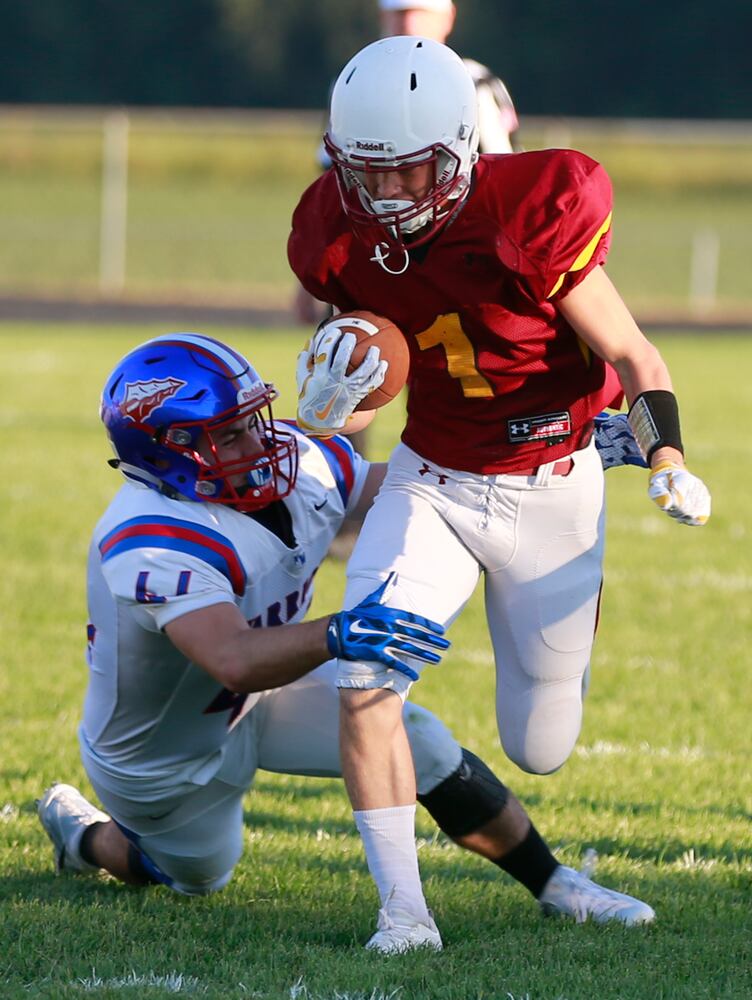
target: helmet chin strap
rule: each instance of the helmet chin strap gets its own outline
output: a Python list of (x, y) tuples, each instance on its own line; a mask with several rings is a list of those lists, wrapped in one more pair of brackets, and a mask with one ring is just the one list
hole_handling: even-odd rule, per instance
[[(470, 190), (470, 183), (466, 179), (446, 200), (441, 207), (444, 211), (444, 218), (440, 220), (442, 228), (451, 225), (462, 207)], [(395, 249), (384, 241), (376, 244), (370, 261), (378, 263), (388, 274), (399, 275), (405, 273), (410, 263), (409, 253), (405, 246), (401, 248), (404, 258), (402, 266), (395, 269), (390, 267), (388, 261)], [(409, 236), (419, 231), (429, 222), (432, 212), (427, 211), (398, 226), (401, 233)], [(387, 202), (382, 200), (371, 202), (371, 210), (384, 213), (404, 210), (414, 204), (409, 201), (395, 201)], [(396, 226), (391, 226), (392, 232), (396, 236)], [(450, 208), (451, 202), (455, 202), (454, 206)]]
[(401, 267), (395, 270), (388, 266), (388, 260), (394, 250), (385, 242), (379, 242), (374, 247), (374, 255), (369, 261), (376, 262), (388, 273), (395, 275), (403, 274), (407, 269), (410, 262), (409, 252), (403, 247), (402, 252), (405, 258)]
[[(403, 274), (408, 268), (410, 260), (407, 250), (403, 247), (402, 251), (404, 258), (401, 267), (395, 270), (390, 267), (388, 263), (389, 258), (394, 251), (387, 242), (379, 242), (374, 247), (374, 256), (369, 259), (373, 262), (377, 262), (387, 273), (395, 275)], [(368, 197), (369, 209), (376, 214), (387, 214), (398, 213), (412, 208), (413, 202), (409, 200), (373, 200)], [(423, 227), (429, 219), (431, 212), (427, 212), (398, 227), (402, 233), (410, 234), (417, 231)], [(397, 226), (392, 226), (392, 232), (396, 236)]]
[(106, 460), (109, 466), (120, 471), (128, 478), (155, 487), (158, 491), (163, 492), (170, 488), (160, 479), (138, 466), (133, 465), (116, 458)]

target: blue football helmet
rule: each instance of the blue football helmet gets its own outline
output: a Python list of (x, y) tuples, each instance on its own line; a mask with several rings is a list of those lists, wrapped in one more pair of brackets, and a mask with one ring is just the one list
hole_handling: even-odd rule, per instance
[[(134, 349), (118, 364), (104, 385), (100, 414), (116, 454), (115, 464), (127, 477), (167, 495), (190, 500), (223, 504), (244, 512), (254, 511), (287, 496), (295, 484), (298, 466), (298, 449), (295, 434), (273, 423), (271, 404), (278, 394), (273, 385), (265, 383), (245, 358), (220, 342), (198, 333), (179, 333), (160, 336)], [(256, 429), (263, 451), (251, 456), (222, 462), (217, 451), (216, 433), (239, 420), (247, 420)]]

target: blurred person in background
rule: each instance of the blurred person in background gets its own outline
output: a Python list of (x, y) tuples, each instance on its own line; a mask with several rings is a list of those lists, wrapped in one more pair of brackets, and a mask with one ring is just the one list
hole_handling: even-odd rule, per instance
[[(471, 59), (463, 59), (473, 79), (478, 99), (479, 150), (483, 153), (510, 153), (519, 148), (516, 138), (519, 123), (515, 108), (506, 86), (489, 68)], [(401, 35), (428, 37), (444, 44), (454, 28), (457, 10), (452, 0), (378, 0), (381, 37)], [(298, 284), (293, 308), (296, 319), (303, 324), (317, 323), (331, 315), (330, 307), (316, 299)], [(339, 559), (346, 559), (352, 550), (358, 532), (346, 523), (330, 550), (330, 556)], [(366, 428), (350, 436), (353, 446), (366, 457), (369, 436)], [(322, 171), (331, 167), (331, 161), (322, 142), (317, 151), (317, 161)]]
[[(515, 151), (520, 148), (517, 141), (518, 119), (514, 105), (506, 86), (489, 68), (472, 59), (464, 58), (464, 62), (473, 80), (478, 98), (479, 153), (506, 153)], [(429, 38), (442, 43), (446, 42), (455, 25), (457, 10), (452, 0), (379, 0), (381, 37), (409, 35)]]

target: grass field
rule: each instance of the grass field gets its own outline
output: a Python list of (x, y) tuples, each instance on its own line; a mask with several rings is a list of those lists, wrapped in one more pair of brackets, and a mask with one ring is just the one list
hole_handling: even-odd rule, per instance
[[(463, 743), (481, 753), (515, 789), (562, 860), (577, 866), (589, 846), (599, 851), (598, 879), (648, 899), (659, 916), (650, 928), (630, 930), (543, 920), (530, 896), (505, 875), (438, 836), (426, 813), (419, 814), (420, 858), (428, 896), (445, 940), (446, 952), (385, 960), (362, 951), (376, 914), (376, 900), (340, 782), (261, 775), (247, 799), (246, 851), (229, 888), (212, 898), (189, 900), (161, 888), (138, 893), (110, 881), (55, 877), (48, 842), (36, 820), (34, 799), (51, 780), (62, 779), (87, 787), (77, 755), (75, 734), (84, 684), (84, 562), (90, 529), (118, 483), (97, 417), (98, 392), (105, 375), (124, 351), (161, 329), (0, 326), (0, 419), (4, 440), (0, 535), (3, 558), (0, 611), (3, 652), (0, 674), (0, 998), (160, 998), (169, 995), (277, 1000), (748, 1000), (752, 993), (752, 773), (749, 762), (752, 447), (748, 431), (752, 417), (752, 340), (729, 335), (656, 337), (672, 369), (680, 398), (690, 466), (707, 480), (714, 494), (714, 517), (703, 531), (679, 527), (653, 508), (645, 496), (645, 473), (627, 468), (607, 474), (610, 510), (604, 604), (583, 731), (571, 761), (556, 775), (539, 779), (518, 773), (498, 749), (493, 717), (492, 669), (480, 602), (476, 598), (452, 630), (453, 649), (444, 666), (426, 672), (413, 697), (441, 714)], [(209, 329), (248, 353), (283, 392), (278, 415), (292, 412), (291, 370), (300, 333)], [(327, 562), (319, 576), (316, 610), (336, 606), (342, 590), (341, 566)], [(379, 415), (374, 449), (384, 457), (399, 428), (399, 403)]]

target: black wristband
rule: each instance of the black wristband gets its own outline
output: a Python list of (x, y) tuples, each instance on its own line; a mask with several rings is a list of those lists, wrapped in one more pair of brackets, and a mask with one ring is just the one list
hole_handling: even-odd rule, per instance
[(682, 444), (677, 400), (673, 392), (666, 390), (649, 390), (639, 394), (633, 402), (628, 415), (628, 421), (637, 442), (645, 458), (649, 462), (652, 455), (657, 449), (666, 446), (674, 448), (684, 453)]

